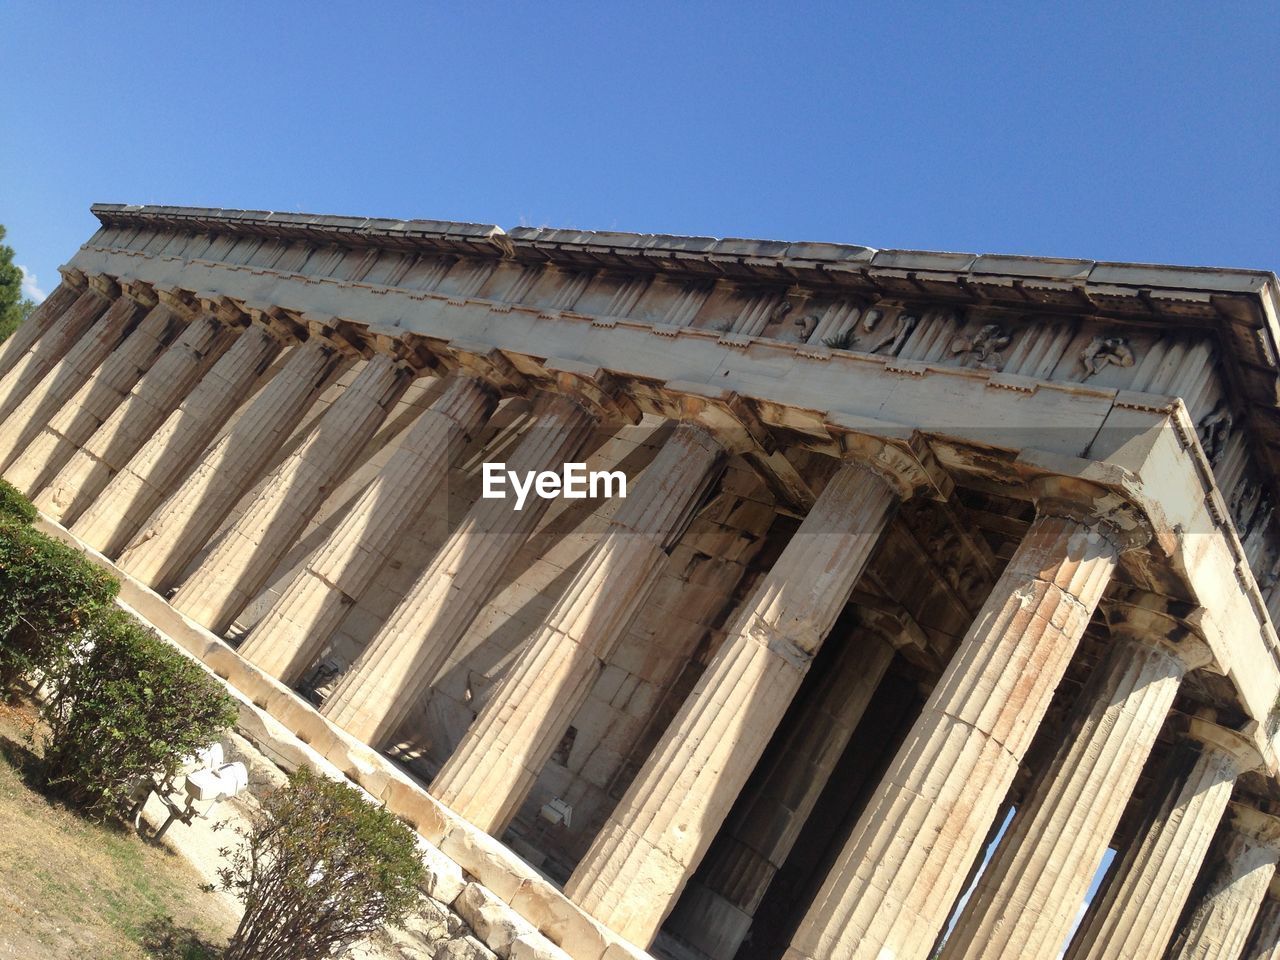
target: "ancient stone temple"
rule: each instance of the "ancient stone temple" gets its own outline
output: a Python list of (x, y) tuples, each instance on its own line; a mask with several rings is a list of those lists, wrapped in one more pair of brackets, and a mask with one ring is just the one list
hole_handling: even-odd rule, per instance
[[(125, 602), (226, 680), (242, 699), (242, 729), (268, 752), (348, 777), (420, 830), (433, 893), (497, 956), (701, 960), (1009, 960), (1280, 957), (1280, 809), (1274, 713), (1280, 691), (1280, 517), (1280, 299), (1271, 273), (787, 243), (162, 207), (95, 205), (100, 228), (62, 269), (62, 285), (0, 350), (0, 471), (38, 504), (47, 526), (121, 575)], [(570, 482), (571, 462), (600, 484)]]

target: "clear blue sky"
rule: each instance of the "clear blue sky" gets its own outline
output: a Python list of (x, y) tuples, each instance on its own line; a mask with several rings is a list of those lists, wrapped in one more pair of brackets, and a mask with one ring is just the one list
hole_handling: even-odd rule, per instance
[(21, 262), (47, 291), (57, 268), (95, 227), (87, 209), (92, 201), (183, 204), (717, 235), (845, 241), (877, 246), (1280, 268), (1280, 111), (1274, 4), (1093, 4), (517, 3), (95, 3), (0, 0), (0, 215)]

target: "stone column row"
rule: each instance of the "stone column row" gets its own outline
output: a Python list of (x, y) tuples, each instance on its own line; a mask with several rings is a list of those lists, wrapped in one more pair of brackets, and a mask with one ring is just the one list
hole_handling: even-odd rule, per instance
[[(112, 303), (116, 302), (120, 293), (118, 285), (106, 275), (94, 275), (88, 278), (87, 285), (71, 306), (50, 322), (49, 326), (40, 333), (30, 347), (19, 355), (15, 348), (4, 356), (8, 366), (0, 380), (0, 422), (4, 422), (31, 391)], [(39, 326), (30, 329), (33, 334)]]
[[(197, 316), (170, 347), (139, 380), (131, 392), (82, 446), (71, 453), (57, 474), (36, 497), (36, 505), (53, 519), (70, 527), (99, 496), (110, 481), (153, 436), (243, 331), (245, 318), (238, 310), (206, 302)], [(252, 371), (259, 365), (248, 357), (247, 365)]]
[(677, 540), (723, 463), (725, 447), (708, 429), (688, 421), (677, 428), (614, 514), (608, 527), (534, 637), (526, 645), (431, 786), (431, 793), (466, 819), (494, 835), (499, 835), (530, 791), (538, 775), (589, 692), (590, 686), (658, 577), (667, 547)]
[(37, 433), (5, 471), (5, 479), (31, 497), (39, 492), (73, 452), (87, 441), (125, 399), (139, 380), (159, 358), (195, 315), (194, 307), (175, 291), (157, 289), (139, 302), (153, 305), (134, 330), (108, 355), (81, 386), (53, 415), (47, 423), (31, 425)]
[(9, 374), (18, 378), (12, 393), (0, 400), (0, 467), (7, 466), (39, 427), (48, 420), (136, 324), (147, 308), (131, 296), (118, 292), (104, 311), (98, 309), (107, 289), (103, 281), (96, 277), (91, 283), (99, 300), (90, 299), (82, 316), (96, 316), (86, 330), (79, 331), (55, 357), (55, 350), (59, 345), (53, 329), (39, 340), (33, 350)]
[(1124, 550), (1143, 541), (1144, 530), (1111, 494), (1066, 480), (1037, 483), (1037, 517), (990, 594), (836, 860), (786, 953), (789, 960), (838, 958), (920, 960), (926, 958), (1014, 778), (1021, 761)]
[(65, 265), (59, 268), (62, 278), (61, 282), (10, 336), (0, 344), (0, 378), (7, 374), (35, 345), (44, 334), (56, 324), (86, 290), (87, 280), (81, 271)]
[(220, 539), (171, 600), (174, 607), (218, 634), (225, 632), (237, 614), (256, 595), (328, 495), (375, 433), (414, 377), (415, 368), (397, 355), (379, 352), (374, 354), (293, 452), (276, 469), (250, 505)]
[(1199, 902), (1173, 945), (1169, 955), (1170, 960), (1239, 960), (1280, 861), (1280, 820), (1244, 806), (1233, 803), (1226, 833), (1223, 838), (1218, 863)]
[[(344, 349), (334, 340), (314, 334), (293, 349), (280, 369), (249, 403), (232, 426), (205, 451), (196, 467), (159, 507), (118, 559), (121, 568), (159, 591), (168, 590), (190, 562), (210, 540), (241, 497), (252, 487), (304, 416), (344, 356)], [(234, 398), (239, 404), (244, 395)]]
[(942, 955), (943, 960), (979, 960), (996, 957), (1057, 958), (1073, 926), (1084, 898), (1187, 670), (1208, 662), (1207, 648), (1188, 641), (1181, 650), (1170, 643), (1167, 625), (1142, 616), (1113, 625), (1108, 657), (1096, 667), (1081, 694), (1062, 745), (1024, 801), (951, 934)]
[(1274, 876), (1268, 894), (1259, 909), (1252, 934), (1242, 956), (1244, 960), (1280, 960), (1280, 884)]
[[(147, 521), (191, 471), (227, 421), (251, 393), (284, 347), (285, 338), (267, 325), (256, 322), (244, 332), (154, 432), (144, 438), (141, 446), (124, 461), (103, 459), (103, 468), (95, 471), (96, 482), (105, 483), (100, 495), (76, 520), (71, 531), (89, 545), (114, 559), (144, 531)], [(147, 572), (163, 569), (162, 558), (153, 554), (146, 557)], [(318, 365), (310, 374), (318, 377), (326, 375), (323, 367)], [(260, 404), (256, 414), (260, 420), (268, 409)], [(143, 555), (138, 556), (139, 570), (143, 570)], [(295, 356), (311, 356), (298, 349)]]
[(1112, 867), (1114, 878), (1097, 894), (1067, 953), (1068, 960), (1127, 960), (1134, 957), (1160, 956), (1168, 945), (1239, 775), (1263, 762), (1255, 747), (1242, 735), (1197, 718), (1191, 724), (1190, 737), (1163, 794), (1145, 830)]
[(900, 476), (861, 461), (843, 466), (829, 482), (772, 569), (753, 594), (719, 651), (566, 885), (566, 893), (601, 922), (636, 943), (648, 944), (716, 833), (786, 711), (809, 666), (850, 595), (896, 506), (912, 490)]
[[(432, 682), (490, 596), (508, 562), (537, 527), (551, 501), (538, 497), (530, 499), (519, 512), (505, 499), (480, 499), (474, 504), (326, 702), (321, 711), (349, 732), (376, 746), (384, 746), (430, 688)], [(566, 396), (546, 396), (539, 404), (535, 421), (507, 461), (507, 468), (520, 474), (556, 469), (580, 450), (596, 421), (578, 401)], [(299, 657), (290, 671), (291, 677), (306, 666)]]
[(440, 396), (415, 420), (388, 461), (362, 493), (349, 512), (306, 561), (239, 650), (240, 654), (286, 682), (297, 682), (352, 605), (360, 600), (384, 567), (400, 536), (416, 524), (435, 492), (447, 481), (448, 472), (467, 439), (483, 426), (496, 406), (496, 393), (485, 381), (462, 372), (450, 375)]
[(749, 935), (757, 911), (791, 851), (894, 658), (897, 649), (922, 645), (919, 629), (888, 614), (863, 609), (851, 637), (828, 637), (827, 644), (840, 643), (837, 653), (813, 694), (790, 708), (798, 711), (783, 742), (771, 741), (768, 767), (758, 765), (751, 778), (758, 788), (752, 795), (742, 794), (683, 894), (665, 927), (713, 960), (732, 960)]

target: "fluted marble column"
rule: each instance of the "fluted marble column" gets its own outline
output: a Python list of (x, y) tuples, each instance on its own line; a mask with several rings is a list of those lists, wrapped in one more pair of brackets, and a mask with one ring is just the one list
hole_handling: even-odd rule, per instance
[(52, 328), (86, 290), (86, 279), (80, 271), (64, 266), (59, 268), (63, 278), (58, 287), (39, 305), (32, 312), (7, 339), (0, 343), (0, 378), (7, 374), (44, 334)]
[(787, 950), (787, 960), (880, 960), (923, 960), (928, 956), (992, 821), (996, 816), (1021, 761), (1118, 562), (1122, 550), (1142, 540), (1137, 523), (1114, 495), (1078, 482), (1040, 481), (1038, 515), (970, 628), (834, 864)]
[(1166, 949), (1226, 807), (1239, 774), (1262, 763), (1255, 747), (1241, 734), (1197, 718), (1192, 720), (1191, 741), (1183, 749), (1194, 752), (1194, 757), (1184, 758), (1179, 775), (1173, 778), (1147, 828), (1112, 868), (1115, 876), (1094, 900), (1067, 953), (1068, 960), (1129, 960), (1136, 957), (1160, 957)]
[(36, 496), (35, 503), (46, 515), (65, 524), (75, 521), (98, 496), (116, 472), (146, 443), (202, 377), (232, 344), (241, 326), (239, 318), (217, 313), (211, 304), (184, 328), (176, 340), (141, 377), (131, 391), (84, 443), (73, 451), (51, 481)]
[[(429, 689), (432, 681), (486, 601), (510, 559), (536, 527), (551, 501), (539, 497), (531, 498), (520, 512), (513, 510), (509, 500), (480, 498), (448, 539), (323, 706), (321, 712), (360, 739), (382, 747)], [(590, 434), (594, 419), (576, 400), (560, 396), (543, 399), (536, 419), (506, 464), (514, 472), (557, 470), (579, 450)], [(298, 672), (308, 666), (299, 659), (295, 665)]]
[(601, 666), (608, 659), (636, 612), (644, 603), (661, 570), (666, 548), (679, 538), (723, 462), (724, 446), (707, 428), (683, 422), (630, 489), (629, 494), (551, 612), (517, 658), (431, 786), (431, 793), (465, 818), (496, 837), (514, 815), (587, 696)]
[[(171, 408), (155, 431), (139, 429), (116, 457), (116, 446), (101, 450), (99, 463), (106, 469), (96, 468), (85, 484), (94, 500), (82, 509), (71, 530), (82, 541), (113, 558), (137, 535), (149, 518), (187, 474), (214, 437), (250, 393), (283, 348), (283, 340), (273, 331), (256, 323), (246, 329), (175, 409)], [(153, 413), (165, 409), (164, 391), (157, 390)], [(136, 445), (136, 451), (127, 454), (127, 447)]]
[(206, 450), (199, 464), (146, 523), (121, 556), (118, 564), (132, 575), (159, 590), (167, 590), (218, 529), (240, 498), (248, 491), (302, 419), (342, 357), (338, 344), (325, 337), (313, 336), (295, 348), (269, 383), (257, 394), (228, 431)]
[(370, 441), (416, 374), (412, 366), (397, 356), (377, 352), (323, 415), (300, 445), (275, 471), (259, 494), (172, 598), (172, 606), (216, 633), (223, 633), (261, 588), (363, 448)]
[(104, 366), (114, 380), (126, 375), (130, 365), (113, 360), (117, 349), (129, 339), (158, 303), (150, 287), (125, 283), (123, 294), (65, 354), (0, 425), (0, 467), (9, 468), (45, 425), (58, 415)]
[(5, 471), (5, 479), (29, 496), (38, 493), (75, 450), (82, 446), (126, 398), (138, 381), (151, 367), (194, 316), (193, 306), (173, 291), (157, 290), (150, 310), (133, 331), (103, 360), (101, 364), (70, 398), (42, 425), (32, 425), (39, 431)]
[(567, 883), (566, 894), (604, 924), (639, 945), (649, 944), (715, 835), (785, 713), (810, 664), (851, 593), (895, 508), (913, 489), (896, 475), (855, 461), (842, 467), (831, 479), (773, 567), (741, 611), (722, 646)]
[(296, 682), (352, 605), (360, 600), (383, 568), (400, 537), (415, 525), (435, 492), (447, 482), (449, 470), (469, 436), (481, 428), (496, 407), (496, 393), (486, 382), (465, 373), (452, 373), (440, 396), (414, 421), (381, 471), (372, 479), (348, 513), (307, 560), (239, 649), (240, 655), (287, 682)]
[(948, 939), (941, 960), (1057, 960), (1187, 669), (1200, 667), (1210, 659), (1205, 644), (1187, 639), (1177, 648), (1166, 638), (1175, 631), (1148, 615), (1135, 622), (1112, 624), (1110, 649), (1078, 697), (1064, 740), (1015, 816)]
[(1230, 828), (1219, 854), (1221, 859), (1207, 888), (1169, 954), (1170, 960), (1238, 960), (1275, 874), (1280, 854), (1280, 820), (1244, 806), (1232, 804), (1230, 808)]
[(96, 275), (89, 278), (87, 286), (71, 307), (61, 314), (35, 342), (21, 355), (13, 358), (9, 368), (0, 379), (0, 421), (4, 421), (87, 330), (119, 297), (119, 287), (109, 278), (103, 275)]
[(19, 451), (18, 444), (34, 423), (42, 423), (84, 380), (119, 341), (141, 314), (143, 307), (127, 295), (117, 295), (103, 311), (102, 306), (111, 288), (101, 278), (91, 280), (91, 289), (64, 318), (68, 323), (46, 334), (0, 383), (0, 467), (5, 466)]
[(836, 656), (810, 696), (791, 708), (800, 710), (782, 743), (771, 746), (772, 761), (765, 770), (757, 766), (748, 784), (757, 786), (748, 800), (741, 795), (663, 927), (713, 960), (732, 960), (751, 930), (755, 914), (801, 832), (895, 655), (896, 648), (920, 643), (919, 632), (882, 613), (863, 610), (862, 621), (850, 637), (840, 639)]
[(1268, 895), (1264, 900), (1259, 910), (1248, 943), (1242, 956), (1244, 960), (1280, 960), (1280, 891), (1274, 877)]

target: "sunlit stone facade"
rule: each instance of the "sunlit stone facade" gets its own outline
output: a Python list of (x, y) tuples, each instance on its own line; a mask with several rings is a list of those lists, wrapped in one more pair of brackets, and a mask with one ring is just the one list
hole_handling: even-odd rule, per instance
[[(0, 471), (39, 505), (46, 525), (124, 577), (124, 600), (243, 695), (247, 735), (347, 776), (420, 829), (435, 898), (469, 926), (477, 949), (515, 958), (730, 960), (1010, 960), (1275, 957), (1280, 949), (1280, 807), (1273, 712), (1280, 694), (1280, 528), (1274, 514), (1280, 451), (1280, 364), (1276, 277), (1265, 273), (787, 243), (100, 204), (101, 227), (63, 268), (61, 286), (0, 351)], [(484, 463), (532, 473), (573, 463), (626, 474), (627, 497), (484, 499)], [(1104, 862), (1110, 865), (1087, 911), (1085, 897)]]

